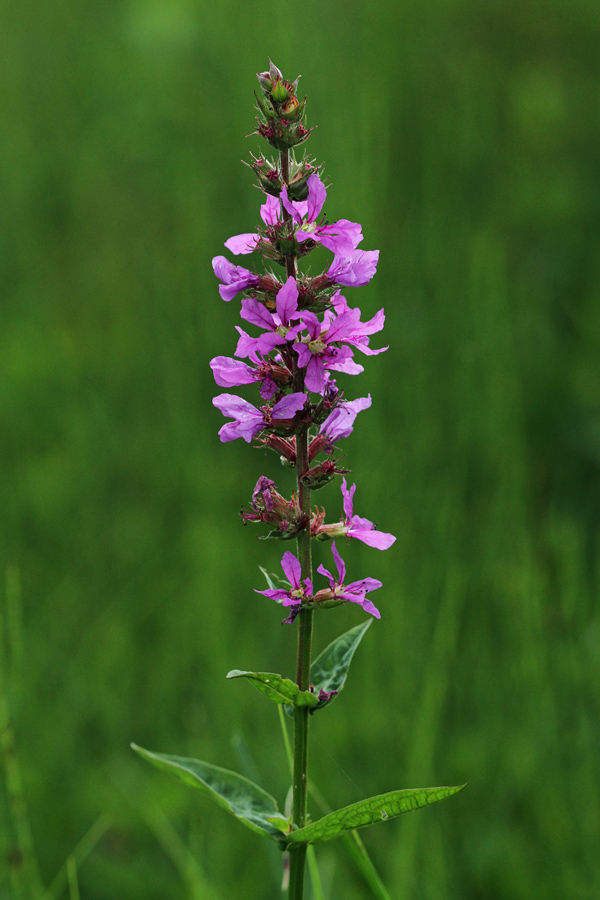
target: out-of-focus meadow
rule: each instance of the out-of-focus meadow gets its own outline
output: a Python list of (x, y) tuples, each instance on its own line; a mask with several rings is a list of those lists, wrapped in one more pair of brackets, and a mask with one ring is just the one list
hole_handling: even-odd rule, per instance
[[(308, 94), (309, 150), (327, 166), (329, 217), (362, 222), (365, 249), (381, 249), (378, 275), (368, 287), (346, 294), (369, 317), (385, 306), (387, 353), (367, 360), (365, 375), (343, 381), (348, 395), (374, 397), (344, 448), (357, 485), (356, 509), (399, 537), (390, 552), (348, 545), (345, 555), (350, 577), (376, 576), (385, 583), (375, 599), (383, 615), (362, 641), (341, 699), (312, 719), (311, 772), (333, 807), (393, 788), (471, 782), (459, 797), (363, 833), (392, 897), (413, 900), (585, 900), (598, 897), (600, 624), (598, 554), (600, 480), (600, 8), (594, 0), (465, 0), (263, 3), (252, 0), (6, 1), (0, 10), (0, 260), (2, 289), (0, 343), (1, 522), (5, 681), (41, 880), (48, 886), (89, 829), (95, 829), (69, 866), (71, 895), (87, 900), (273, 900), (278, 894), (278, 854), (205, 799), (140, 762), (128, 743), (254, 771), (282, 803), (289, 785), (276, 711), (256, 690), (223, 677), (231, 667), (293, 673), (295, 628), (280, 627), (281, 610), (252, 591), (262, 585), (258, 565), (277, 570), (283, 546), (259, 541), (236, 515), (262, 473), (289, 492), (292, 474), (242, 442), (220, 445), (209, 359), (234, 352), (239, 301), (221, 302), (210, 263), (229, 235), (255, 229), (260, 199), (242, 159), (260, 147), (252, 132), (255, 74), (272, 60)], [(370, 895), (342, 845), (333, 841), (317, 851), (329, 899), (358, 900)], [(15, 806), (0, 792), (0, 897), (15, 897), (5, 861), (15, 862), (14, 815), (22, 824), (14, 759), (7, 755)], [(316, 650), (364, 617), (355, 606), (317, 617)], [(341, 501), (337, 485), (314, 497), (336, 515)], [(322, 546), (316, 562), (330, 563), (329, 548)]]

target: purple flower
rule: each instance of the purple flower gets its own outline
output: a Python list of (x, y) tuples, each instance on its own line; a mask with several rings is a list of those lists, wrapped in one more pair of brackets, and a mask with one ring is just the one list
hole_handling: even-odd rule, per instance
[(241, 437), (248, 443), (263, 429), (270, 426), (272, 422), (292, 419), (296, 413), (302, 409), (307, 399), (307, 394), (296, 392), (285, 397), (271, 408), (266, 406), (259, 410), (247, 401), (235, 395), (223, 393), (214, 398), (213, 403), (225, 416), (233, 418), (233, 422), (226, 423), (219, 431), (219, 435), (222, 442), (227, 442)]
[[(257, 245), (262, 237), (257, 233), (245, 233), (233, 236), (225, 242), (225, 247), (236, 255), (247, 254), (255, 250)], [(267, 194), (267, 199), (260, 209), (260, 214), (266, 226), (279, 224), (280, 203), (279, 199)]]
[[(326, 200), (327, 193), (325, 186), (316, 172), (307, 179), (308, 199), (303, 201), (289, 200), (286, 185), (281, 189), (281, 202), (286, 212), (290, 214), (296, 226), (295, 238), (299, 243), (310, 239), (320, 243), (336, 255), (351, 255), (362, 239), (362, 230), (360, 224), (343, 219), (331, 224), (315, 224)], [(255, 250), (262, 236), (257, 233), (245, 233), (231, 237), (224, 245), (234, 254), (246, 254)], [(261, 208), (261, 217), (267, 226), (275, 227), (280, 224), (280, 201), (276, 198), (269, 195)]]
[(246, 357), (254, 353), (268, 354), (276, 347), (284, 345), (295, 338), (301, 325), (291, 328), (291, 321), (300, 318), (302, 314), (298, 312), (298, 300), (299, 294), (295, 278), (291, 275), (277, 293), (276, 298), (276, 312), (272, 313), (261, 303), (253, 298), (243, 298), (242, 303), (241, 317), (247, 321), (265, 330), (258, 338), (252, 338), (238, 326), (236, 326), (240, 336), (235, 353), (237, 357)]
[(320, 243), (336, 255), (344, 255), (354, 251), (362, 239), (362, 230), (360, 224), (341, 219), (331, 225), (325, 224), (317, 225), (316, 221), (322, 210), (327, 194), (325, 186), (316, 172), (307, 179), (308, 197), (305, 201), (289, 201), (285, 185), (281, 192), (281, 201), (284, 207), (299, 227), (295, 235), (297, 241), (301, 242), (311, 239)]
[(357, 485), (348, 490), (345, 477), (343, 478), (341, 487), (343, 496), (343, 509), (345, 518), (340, 522), (330, 525), (323, 524), (324, 514), (318, 512), (313, 514), (311, 525), (311, 534), (316, 537), (321, 535), (331, 538), (342, 536), (353, 537), (372, 547), (383, 550), (392, 546), (397, 538), (391, 534), (378, 531), (373, 523), (366, 519), (353, 514), (353, 496)]
[(318, 572), (328, 578), (330, 582), (331, 599), (347, 600), (362, 606), (364, 610), (379, 619), (380, 613), (370, 600), (365, 597), (368, 592), (382, 587), (382, 583), (370, 577), (344, 586), (346, 570), (345, 565), (338, 552), (334, 541), (332, 551), (338, 574), (337, 581), (323, 565), (319, 565)]
[(231, 263), (223, 256), (218, 256), (212, 259), (213, 270), (216, 276), (222, 283), (219, 288), (219, 292), (223, 300), (228, 301), (232, 300), (240, 291), (244, 291), (251, 287), (256, 287), (259, 281), (259, 277), (243, 267), (236, 266)]
[(265, 400), (269, 400), (282, 386), (289, 384), (292, 375), (287, 368), (281, 364), (281, 360), (274, 361), (260, 357), (256, 354), (251, 354), (252, 365), (243, 362), (232, 358), (220, 356), (212, 359), (210, 363), (216, 383), (220, 386), (229, 388), (253, 383), (257, 381), (261, 382), (260, 394)]
[(353, 498), (356, 487), (354, 484), (350, 490), (347, 489), (346, 480), (344, 477), (342, 481), (343, 507), (346, 518), (346, 532), (347, 536), (357, 538), (368, 545), (382, 550), (387, 549), (395, 542), (396, 537), (390, 534), (377, 531), (375, 525), (367, 519), (359, 517), (353, 514)]
[(382, 309), (367, 323), (360, 322), (360, 309), (350, 309), (344, 298), (338, 296), (338, 302), (344, 300), (343, 312), (335, 316), (330, 310), (326, 313), (322, 324), (313, 312), (303, 312), (303, 321), (308, 333), (308, 339), (293, 345), (298, 354), (298, 365), (306, 369), (305, 383), (308, 389), (315, 392), (321, 392), (324, 386), (326, 370), (331, 369), (351, 374), (358, 374), (363, 371), (363, 367), (353, 361), (353, 351), (348, 347), (337, 347), (340, 343), (353, 345), (367, 355), (375, 355), (387, 349), (373, 350), (369, 348), (369, 335), (383, 328), (385, 317)]
[(352, 432), (355, 420), (359, 412), (364, 410), (370, 407), (372, 402), (369, 394), (368, 397), (358, 398), (353, 401), (342, 401), (330, 414), (322, 424), (319, 430), (319, 434), (324, 435), (330, 443), (335, 443), (335, 441), (348, 437)]
[(325, 323), (321, 323), (314, 313), (308, 311), (303, 313), (303, 322), (308, 334), (308, 339), (295, 343), (294, 348), (298, 354), (298, 367), (306, 369), (305, 378), (305, 385), (310, 391), (321, 392), (326, 384), (327, 370), (335, 370), (351, 374), (358, 374), (364, 370), (362, 366), (353, 361), (353, 351), (348, 347), (338, 347), (336, 342), (340, 340), (337, 329), (333, 326), (329, 329), (323, 327)]
[(312, 600), (313, 590), (312, 582), (307, 578), (301, 582), (301, 564), (295, 555), (287, 550), (283, 555), (281, 565), (290, 585), (290, 589), (269, 589), (261, 591), (254, 589), (259, 593), (287, 607), (292, 607), (291, 614), (288, 619), (282, 621), (286, 623), (291, 623), (299, 611), (303, 600)]
[(357, 287), (366, 285), (374, 276), (377, 266), (380, 251), (363, 251), (355, 250), (355, 252), (336, 255), (331, 266), (325, 275), (330, 281), (344, 286)]

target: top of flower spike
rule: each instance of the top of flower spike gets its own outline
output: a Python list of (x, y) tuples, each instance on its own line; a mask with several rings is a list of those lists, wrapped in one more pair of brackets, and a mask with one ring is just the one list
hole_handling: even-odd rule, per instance
[(270, 67), (269, 72), (257, 73), (257, 77), (262, 91), (264, 95), (277, 104), (285, 104), (291, 96), (295, 96), (300, 76), (292, 83), (285, 80), (280, 70), (279, 70), (269, 58)]
[(257, 133), (266, 139), (276, 150), (287, 150), (305, 141), (311, 132), (303, 123), (306, 99), (299, 103), (296, 93), (299, 78), (292, 83), (284, 79), (279, 69), (269, 59), (270, 67), (269, 72), (257, 73), (262, 97), (255, 94), (259, 114)]

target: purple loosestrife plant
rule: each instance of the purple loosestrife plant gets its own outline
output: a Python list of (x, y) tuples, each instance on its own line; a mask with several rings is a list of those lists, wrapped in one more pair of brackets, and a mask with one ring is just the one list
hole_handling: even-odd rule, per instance
[[(313, 160), (297, 158), (295, 148), (310, 136), (305, 123), (305, 101), (297, 100), (297, 82), (290, 83), (272, 63), (268, 71), (258, 74), (258, 132), (277, 152), (276, 158), (251, 157), (263, 197), (260, 214), (263, 225), (254, 232), (238, 234), (224, 242), (231, 254), (255, 254), (264, 259), (264, 271), (245, 269), (218, 255), (212, 262), (222, 300), (231, 301), (241, 293), (240, 317), (258, 333), (248, 334), (240, 325), (235, 357), (219, 356), (210, 362), (217, 385), (226, 388), (250, 385), (260, 390), (260, 406), (231, 393), (220, 393), (212, 402), (230, 420), (218, 431), (222, 443), (238, 439), (274, 450), (295, 472), (295, 488), (287, 499), (268, 476), (259, 478), (242, 520), (270, 527), (266, 537), (296, 542), (296, 554), (286, 549), (280, 561), (284, 577), (266, 575), (268, 588), (255, 591), (287, 609), (283, 623), (298, 628), (297, 657), (293, 679), (275, 673), (232, 671), (228, 677), (248, 679), (266, 696), (293, 716), (292, 812), (283, 816), (274, 798), (248, 779), (209, 763), (137, 750), (145, 758), (206, 792), (247, 827), (275, 841), (289, 857), (288, 900), (300, 900), (304, 895), (305, 858), (310, 845), (427, 805), (457, 792), (461, 787), (393, 790), (313, 820), (307, 809), (309, 715), (329, 704), (342, 690), (353, 654), (369, 623), (349, 629), (312, 661), (313, 618), (316, 612), (355, 603), (374, 619), (382, 616), (366, 594), (383, 587), (373, 576), (346, 583), (346, 566), (340, 551), (342, 538), (354, 538), (379, 551), (389, 549), (396, 539), (354, 513), (353, 500), (356, 487), (341, 479), (342, 505), (339, 519), (327, 525), (325, 508), (311, 508), (311, 492), (348, 473), (338, 462), (338, 443), (352, 433), (358, 413), (371, 407), (371, 396), (347, 399), (331, 373), (360, 374), (364, 368), (354, 360), (355, 349), (368, 356), (385, 351), (369, 347), (370, 336), (384, 328), (384, 310), (362, 323), (359, 308), (350, 308), (339, 287), (366, 285), (375, 274), (379, 252), (360, 250), (362, 226), (341, 218), (330, 225), (321, 212), (328, 192)], [(315, 275), (303, 274), (297, 264), (319, 244), (334, 255), (325, 272)], [(314, 582), (312, 566), (312, 543), (330, 540), (337, 576), (320, 564), (317, 571), (325, 583)], [(362, 847), (359, 864), (376, 897), (387, 896)], [(358, 837), (350, 845), (356, 851)]]

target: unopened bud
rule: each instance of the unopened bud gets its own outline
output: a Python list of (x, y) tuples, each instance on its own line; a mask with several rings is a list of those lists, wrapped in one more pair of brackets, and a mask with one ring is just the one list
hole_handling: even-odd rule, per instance
[[(291, 103), (295, 101), (295, 105), (297, 106), (298, 102), (296, 98), (290, 95), (290, 91), (285, 86), (282, 81), (277, 80), (270, 91), (270, 97), (272, 101), (278, 104), (286, 103), (286, 107)], [(280, 111), (280, 115), (283, 115), (282, 111)]]
[[(302, 114), (302, 109), (296, 96), (289, 96), (289, 98), (284, 98), (288, 101), (280, 108), (279, 113), (280, 117), (287, 120), (296, 120), (300, 118)], [(272, 94), (273, 99), (275, 99), (273, 93)]]

